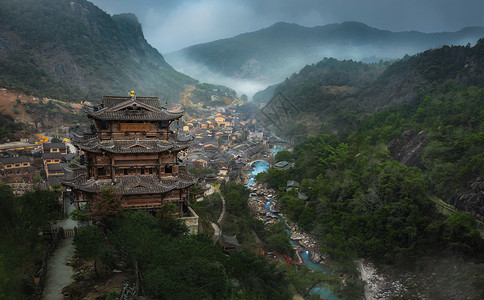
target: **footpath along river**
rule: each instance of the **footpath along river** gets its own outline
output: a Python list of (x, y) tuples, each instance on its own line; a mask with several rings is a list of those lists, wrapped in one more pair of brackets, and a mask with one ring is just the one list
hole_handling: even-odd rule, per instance
[[(258, 161), (253, 164), (253, 169), (248, 173), (252, 175), (249, 180), (247, 185), (250, 190), (255, 182), (254, 180), (256, 175), (260, 173), (268, 170), (270, 166), (268, 162), (262, 161)], [(334, 295), (330, 289), (322, 286), (317, 286), (310, 290), (310, 295), (317, 294), (321, 297), (328, 300), (340, 300), (336, 295)], [(308, 267), (313, 270), (321, 270), (328, 274), (331, 272), (320, 264), (317, 264), (312, 261), (309, 256), (308, 251), (300, 251), (300, 255)], [(283, 217), (271, 211), (271, 202), (275, 199), (271, 197), (270, 201), (267, 202), (265, 207), (268, 212), (275, 216), (280, 220), (285, 223), (285, 221)], [(301, 246), (298, 242), (291, 239), (291, 244)], [(285, 226), (289, 237), (291, 237), (291, 233), (287, 226)]]

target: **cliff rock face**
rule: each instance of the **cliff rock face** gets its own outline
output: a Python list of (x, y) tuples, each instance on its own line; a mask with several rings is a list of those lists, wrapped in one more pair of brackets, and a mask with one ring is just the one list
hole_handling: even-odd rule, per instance
[(91, 3), (85, 0), (17, 0), (0, 2), (0, 86), (33, 94), (67, 100), (71, 98), (86, 99), (97, 99), (106, 94), (122, 94), (134, 90), (150, 96), (158, 96), (164, 101), (177, 100), (185, 84), (196, 83), (196, 80), (177, 72), (167, 64), (161, 54), (145, 40), (140, 23), (133, 14), (125, 14), (110, 16)]
[(484, 178), (477, 178), (466, 190), (458, 193), (454, 196), (451, 202), (452, 205), (459, 209), (471, 212), (480, 215), (480, 219), (484, 220)]
[(390, 142), (389, 149), (393, 158), (401, 163), (411, 167), (423, 168), (422, 159), (423, 151), (427, 143), (427, 138), (425, 133), (421, 132), (417, 133), (409, 130), (406, 130), (400, 137)]

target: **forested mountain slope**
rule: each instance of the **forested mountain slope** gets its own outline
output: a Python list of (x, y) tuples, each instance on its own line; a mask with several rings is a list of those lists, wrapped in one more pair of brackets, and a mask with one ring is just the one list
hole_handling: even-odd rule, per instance
[[(299, 113), (286, 123), (283, 133), (292, 138), (310, 136), (322, 133), (336, 133), (354, 150), (353, 155), (384, 155), (377, 160), (392, 158), (410, 167), (416, 166), (422, 170), (429, 192), (460, 208), (484, 218), (483, 178), (484, 162), (484, 40), (480, 40), (474, 47), (454, 46), (431, 50), (398, 61), (382, 70), (385, 66), (360, 64), (352, 62), (340, 62), (327, 59), (315, 65), (308, 66), (277, 87), (276, 92), (281, 92), (299, 109)], [(300, 169), (309, 172), (318, 165), (312, 163)], [(324, 75), (333, 67), (332, 76)], [(322, 157), (315, 160), (324, 161), (328, 159)], [(312, 157), (308, 153), (300, 157)]]
[[(443, 47), (400, 60), (382, 70), (381, 74), (359, 86), (352, 81), (364, 68), (356, 63), (328, 60), (306, 67), (278, 87), (298, 109), (286, 123), (292, 125), (282, 128), (287, 138), (306, 138), (283, 158), (294, 163), (294, 167), (287, 171), (274, 168), (257, 175), (256, 181), (267, 184), (279, 191), (277, 197), (282, 213), (305, 231), (317, 237), (324, 252), (339, 262), (347, 260), (343, 268), (350, 271), (355, 258), (369, 259), (381, 265), (389, 265), (409, 287), (401, 299), (430, 298), (483, 298), (482, 271), (473, 267), (482, 263), (484, 244), (484, 135), (484, 40), (480, 40), (475, 47)], [(471, 260), (464, 269), (474, 271), (469, 277), (465, 270), (454, 274), (431, 271), (435, 265), (444, 270), (439, 259), (456, 263), (462, 256)], [(329, 96), (326, 88), (330, 84), (346, 91)], [(298, 192), (287, 188), (287, 180), (297, 180), (300, 184)], [(343, 82), (331, 81), (324, 73), (332, 67), (335, 79), (344, 78)], [(438, 262), (430, 268), (425, 257), (429, 257)], [(352, 68), (353, 72), (344, 72), (344, 67)], [(408, 271), (415, 275), (408, 281)], [(376, 70), (377, 66), (372, 65), (367, 70)], [(352, 93), (345, 92), (352, 87)]]
[(478, 42), (474, 47), (462, 46), (445, 47), (431, 50), (412, 56), (407, 56), (393, 63), (365, 64), (352, 61), (338, 61), (334, 59), (326, 59), (316, 64), (308, 65), (276, 87), (274, 94), (283, 93), (302, 113), (297, 119), (301, 122), (311, 126), (313, 132), (321, 126), (327, 126), (340, 132), (347, 129), (354, 129), (360, 120), (364, 119), (371, 114), (385, 108), (406, 104), (415, 107), (429, 94), (435, 93), (451, 82), (469, 87), (474, 86), (482, 87), (484, 83), (484, 39)]
[(167, 101), (177, 100), (179, 92), (183, 90), (184, 84), (196, 83), (195, 80), (174, 70), (164, 59), (160, 53), (148, 44), (143, 35), (141, 25), (133, 14), (125, 14), (110, 16), (91, 3), (85, 0), (17, 0), (0, 2), (0, 86), (10, 89), (63, 100), (93, 99), (98, 100), (102, 95), (126, 93), (131, 90), (135, 90), (144, 95), (157, 96)]

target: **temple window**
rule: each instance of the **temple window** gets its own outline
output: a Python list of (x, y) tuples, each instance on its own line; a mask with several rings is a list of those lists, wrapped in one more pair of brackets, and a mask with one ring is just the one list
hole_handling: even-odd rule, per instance
[(100, 121), (99, 122), (99, 128), (102, 130), (107, 130), (109, 126), (107, 125), (109, 125), (108, 122), (102, 120)]
[(160, 121), (159, 124), (160, 129), (167, 129), (169, 126), (169, 121)]
[(106, 175), (106, 168), (102, 167), (103, 168), (97, 168), (98, 172), (98, 176), (102, 176)]

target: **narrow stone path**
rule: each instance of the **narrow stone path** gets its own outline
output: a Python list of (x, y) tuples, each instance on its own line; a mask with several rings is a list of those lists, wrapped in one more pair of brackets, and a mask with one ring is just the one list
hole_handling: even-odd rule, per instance
[(219, 239), (221, 235), (221, 231), (219, 226), (216, 224), (215, 223), (211, 222), (211, 224), (214, 230), (214, 233), (212, 239), (214, 243), (215, 244)]
[[(61, 239), (57, 248), (49, 260), (47, 272), (47, 279), (44, 288), (43, 299), (48, 300), (63, 300), (62, 289), (73, 281), (72, 276), (74, 272), (71, 266), (66, 265), (68, 258), (74, 255), (73, 237), (69, 237), (65, 239)], [(62, 227), (65, 229), (73, 229), (77, 226), (77, 222), (69, 218), (56, 222), (55, 227)], [(74, 206), (70, 204), (68, 199), (64, 199), (64, 204), (68, 213), (74, 210)]]
[(225, 200), (221, 192), (219, 191), (222, 201), (222, 210), (220, 215), (217, 221), (217, 224), (220, 224), (222, 221), (224, 217), (225, 213)]
[(212, 222), (211, 223), (212, 226), (214, 230), (214, 233), (212, 239), (214, 242), (215, 244), (220, 238), (222, 233), (222, 229), (220, 225), (224, 217), (225, 213), (225, 200), (222, 194), (218, 188), (216, 190), (213, 186), (209, 189), (211, 190), (211, 194), (216, 191), (220, 194), (222, 202), (222, 208), (221, 213), (216, 223)]
[(74, 254), (74, 246), (72, 245), (73, 237), (71, 237), (60, 240), (58, 247), (50, 259), (47, 272), (47, 280), (44, 288), (43, 299), (48, 300), (60, 300), (64, 299), (61, 293), (63, 288), (71, 283), (74, 272), (71, 266), (66, 265), (67, 259)]

